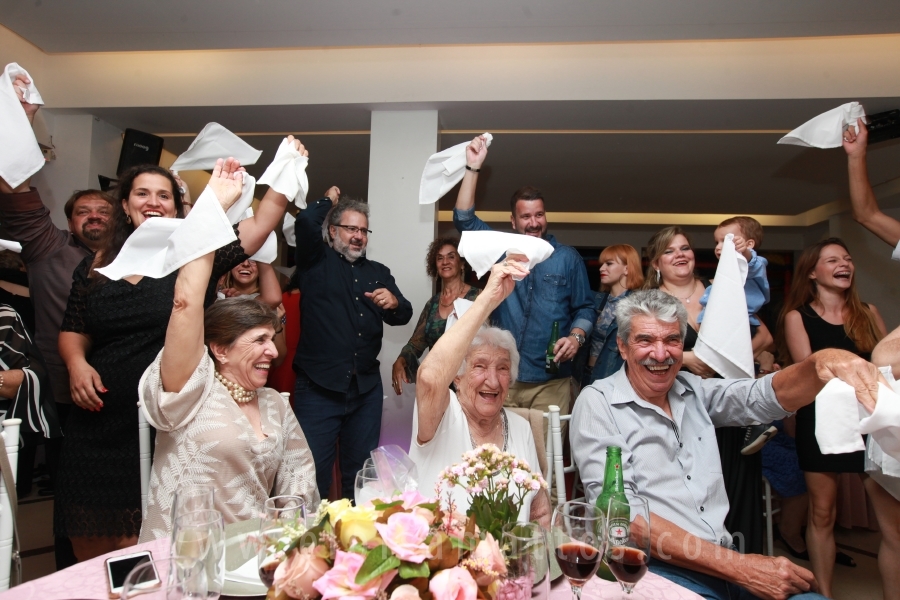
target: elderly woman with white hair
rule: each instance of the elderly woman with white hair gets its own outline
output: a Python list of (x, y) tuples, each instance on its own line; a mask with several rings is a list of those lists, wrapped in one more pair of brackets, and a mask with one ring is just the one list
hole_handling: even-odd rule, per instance
[[(524, 277), (529, 272), (514, 260), (495, 265), (484, 290), (460, 319), (437, 342), (423, 361), (417, 373), (417, 393), (410, 456), (418, 467), (419, 489), (426, 493), (434, 488), (443, 469), (461, 460), (463, 454), (483, 444), (491, 443), (527, 462), (532, 469), (538, 469), (538, 458), (530, 426), (523, 418), (503, 408), (511, 382), (516, 380), (519, 358), (514, 339), (508, 331), (483, 325), (493, 310), (514, 290), (513, 276)], [(549, 524), (550, 505), (547, 491), (529, 492), (518, 519)], [(457, 487), (450, 491), (456, 508), (465, 513), (470, 500), (462, 488)]]

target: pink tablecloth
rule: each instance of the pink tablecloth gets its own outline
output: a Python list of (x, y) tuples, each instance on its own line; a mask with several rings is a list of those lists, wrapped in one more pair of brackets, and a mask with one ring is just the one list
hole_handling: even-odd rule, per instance
[[(618, 600), (623, 597), (632, 600), (703, 600), (700, 596), (649, 571), (635, 587), (631, 595), (625, 597), (619, 583), (606, 581), (596, 577), (593, 578), (584, 586), (582, 600)], [(550, 595), (550, 600), (571, 600), (572, 596), (571, 589), (565, 577), (561, 577), (552, 584)]]
[[(165, 558), (169, 555), (167, 539), (161, 539), (114, 552), (83, 562), (51, 575), (22, 584), (0, 594), (0, 600), (108, 600), (109, 595), (107, 587), (104, 562), (107, 558), (149, 549), (155, 559)], [(698, 600), (699, 596), (663, 578), (648, 572), (635, 588), (628, 600)], [(621, 598), (621, 588), (618, 583), (608, 582), (595, 577), (584, 587), (583, 600), (609, 600)], [(571, 600), (571, 590), (564, 577), (560, 577), (551, 587), (550, 600)]]
[(0, 594), (0, 600), (68, 600), (72, 599), (87, 600), (109, 600), (109, 593), (106, 581), (106, 568), (104, 564), (107, 558), (148, 550), (152, 553), (154, 559), (166, 558), (169, 556), (168, 539), (161, 539), (113, 552), (78, 564), (50, 575), (24, 583)]

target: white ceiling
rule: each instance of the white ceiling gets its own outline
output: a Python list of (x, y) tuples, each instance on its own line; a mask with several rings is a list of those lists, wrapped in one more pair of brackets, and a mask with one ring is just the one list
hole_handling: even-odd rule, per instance
[(900, 3), (896, 0), (728, 0), (458, 0), (439, 2), (428, 0), (45, 0), (0, 0), (0, 23), (47, 52), (71, 52), (250, 48), (318, 47), (394, 45), (520, 43), (761, 38), (858, 35), (900, 32)]

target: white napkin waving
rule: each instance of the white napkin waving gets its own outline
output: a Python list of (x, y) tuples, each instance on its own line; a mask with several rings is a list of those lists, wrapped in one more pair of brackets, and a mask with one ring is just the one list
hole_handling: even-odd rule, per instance
[(536, 265), (549, 258), (553, 251), (552, 245), (543, 239), (526, 235), (485, 230), (483, 231), (463, 231), (458, 248), (459, 255), (465, 257), (480, 279), (502, 257), (507, 254), (519, 254), (528, 257), (528, 262), (525, 268), (530, 271)]
[(296, 247), (296, 242), (295, 217), (290, 212), (286, 212), (284, 216), (282, 231), (287, 244), (292, 247)]
[(839, 454), (859, 451), (865, 449), (859, 426), (860, 411), (854, 388), (836, 377), (828, 382), (815, 398), (816, 421), (815, 434), (820, 450), (824, 454)]
[(842, 147), (843, 132), (851, 125), (858, 134), (858, 119), (862, 117), (865, 123), (865, 110), (858, 102), (850, 102), (813, 118), (780, 139), (777, 143), (820, 148), (824, 149)]
[[(464, 177), (466, 164), (466, 149), (471, 142), (464, 142), (432, 155), (426, 162), (420, 184), (419, 204), (432, 204), (440, 199)], [(488, 148), (491, 143), (493, 136), (489, 133), (483, 133)]]
[(187, 150), (178, 157), (170, 167), (172, 171), (187, 170), (206, 170), (215, 168), (217, 159), (225, 157), (234, 157), (244, 166), (256, 164), (263, 151), (255, 149), (229, 130), (217, 123), (211, 122), (206, 125), (193, 141)]
[(114, 261), (98, 271), (111, 280), (117, 280), (133, 275), (141, 275), (156, 278), (164, 277), (196, 258), (225, 246), (237, 239), (231, 224), (213, 191), (207, 186), (185, 219), (153, 218), (144, 221), (128, 238)]
[(18, 253), (22, 253), (22, 245), (18, 242), (0, 239), (0, 249), (5, 250), (9, 250)]
[(18, 98), (13, 83), (17, 75), (23, 74), (33, 82), (24, 90), (26, 100), (33, 104), (44, 104), (31, 76), (15, 62), (6, 65), (4, 73), (0, 78), (0, 176), (14, 189), (43, 167), (45, 161), (32, 128)]
[(744, 284), (748, 273), (748, 264), (744, 256), (736, 251), (732, 234), (727, 234), (724, 243), (696, 344), (693, 349), (697, 357), (725, 378), (753, 378), (755, 372)]
[(277, 150), (275, 158), (258, 182), (267, 185), (276, 191), (286, 196), (289, 201), (293, 201), (298, 208), (305, 209), (307, 205), (306, 200), (309, 188), (309, 184), (306, 170), (308, 163), (308, 157), (302, 156), (292, 143), (285, 138)]
[(251, 206), (254, 199), (254, 194), (256, 182), (255, 178), (244, 171), (241, 196), (228, 210), (226, 214), (231, 224), (235, 224), (244, 219), (254, 215)]
[(474, 303), (473, 301), (462, 298), (457, 298), (453, 303), (453, 311), (447, 316), (445, 327), (445, 332), (449, 330), (467, 311)]

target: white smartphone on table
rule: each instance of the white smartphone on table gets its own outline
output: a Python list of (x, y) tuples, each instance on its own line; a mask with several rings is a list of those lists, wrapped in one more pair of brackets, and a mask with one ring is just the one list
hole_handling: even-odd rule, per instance
[[(126, 578), (131, 571), (137, 566), (153, 560), (152, 554), (148, 551), (134, 553), (110, 558), (105, 561), (109, 591), (109, 598), (114, 599), (119, 599)], [(154, 571), (155, 579), (141, 584), (142, 588), (150, 589), (159, 586), (161, 582), (159, 576), (154, 567)]]

